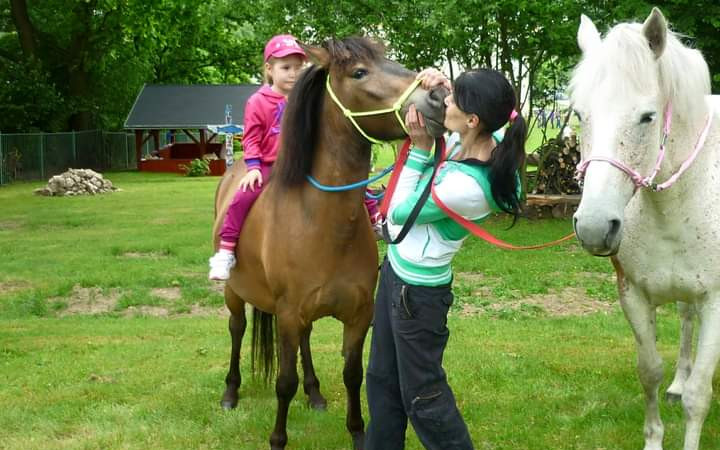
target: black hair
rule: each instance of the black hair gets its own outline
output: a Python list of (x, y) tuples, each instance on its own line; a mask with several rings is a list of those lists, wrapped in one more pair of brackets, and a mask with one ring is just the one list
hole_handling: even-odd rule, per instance
[(511, 122), (510, 117), (516, 106), (516, 93), (503, 73), (489, 69), (475, 69), (463, 73), (455, 80), (453, 95), (458, 108), (467, 114), (476, 114), (481, 123), (483, 133), (488, 135), (501, 128), (510, 121), (510, 125), (505, 131), (504, 138), (492, 152), (488, 165), (492, 197), (501, 210), (514, 216), (513, 225), (520, 213), (519, 182), (518, 171), (524, 162), (527, 131), (526, 122), (519, 113)]

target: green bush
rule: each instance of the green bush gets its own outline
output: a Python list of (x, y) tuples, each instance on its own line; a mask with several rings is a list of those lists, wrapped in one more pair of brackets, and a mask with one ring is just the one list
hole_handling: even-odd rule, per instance
[(199, 158), (191, 161), (189, 165), (180, 165), (186, 171), (186, 176), (193, 177), (205, 176), (210, 174), (210, 168), (208, 160)]

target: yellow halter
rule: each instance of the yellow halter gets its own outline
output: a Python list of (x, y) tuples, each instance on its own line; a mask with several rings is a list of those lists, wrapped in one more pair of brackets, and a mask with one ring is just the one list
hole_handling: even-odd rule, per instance
[(379, 144), (384, 142), (369, 136), (359, 125), (353, 117), (360, 117), (384, 114), (394, 112), (397, 119), (406, 134), (409, 134), (403, 119), (400, 115), (400, 111), (403, 105), (421, 82), (421, 80), (415, 80), (404, 92), (393, 105), (392, 107), (380, 110), (360, 112), (354, 112), (344, 107), (331, 88), (330, 78), (329, 73), (326, 79), (327, 90), (330, 96), (340, 109), (345, 117), (349, 119), (356, 128), (366, 139), (372, 143)]

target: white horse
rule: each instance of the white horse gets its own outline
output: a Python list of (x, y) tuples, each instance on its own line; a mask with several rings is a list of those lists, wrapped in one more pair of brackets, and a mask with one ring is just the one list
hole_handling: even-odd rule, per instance
[[(571, 80), (571, 99), (582, 120), (582, 162), (577, 169), (584, 175), (584, 191), (574, 222), (578, 239), (586, 250), (597, 256), (610, 256), (616, 269), (621, 305), (635, 335), (638, 353), (638, 373), (645, 392), (646, 414), (644, 429), (646, 450), (662, 449), (663, 429), (658, 406), (658, 390), (663, 374), (662, 361), (656, 347), (656, 307), (667, 302), (682, 301), (683, 335), (678, 372), (669, 393), (681, 396), (686, 418), (685, 450), (698, 449), (702, 426), (710, 407), (713, 375), (720, 356), (720, 204), (720, 99), (711, 96), (708, 68), (699, 51), (685, 47), (669, 29), (660, 10), (654, 9), (644, 24), (620, 24), (611, 29), (603, 40), (592, 22), (583, 15), (578, 33), (578, 43), (584, 55)], [(692, 308), (699, 317), (698, 347), (694, 364), (691, 359)]]

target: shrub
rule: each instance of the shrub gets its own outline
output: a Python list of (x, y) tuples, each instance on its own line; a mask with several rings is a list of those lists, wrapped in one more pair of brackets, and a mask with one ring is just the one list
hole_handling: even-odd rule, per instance
[(181, 168), (185, 170), (187, 176), (192, 177), (205, 176), (210, 174), (210, 168), (208, 160), (203, 158), (199, 158), (191, 161), (189, 165), (181, 165)]

